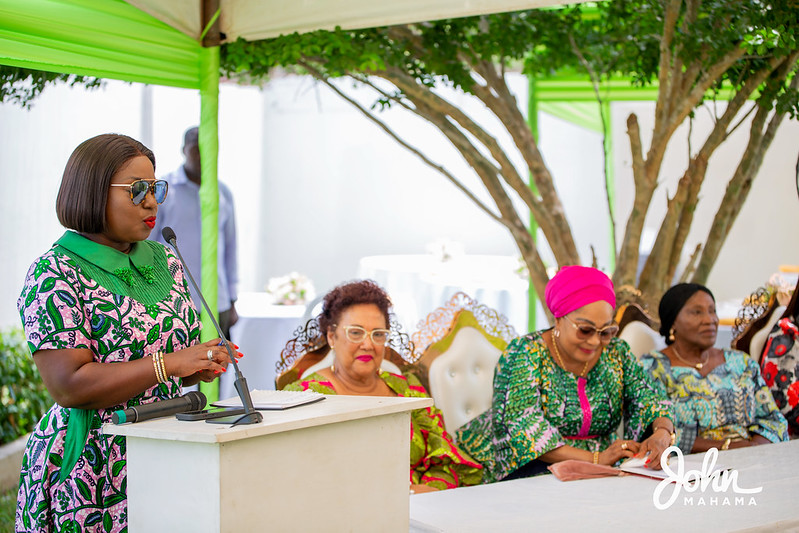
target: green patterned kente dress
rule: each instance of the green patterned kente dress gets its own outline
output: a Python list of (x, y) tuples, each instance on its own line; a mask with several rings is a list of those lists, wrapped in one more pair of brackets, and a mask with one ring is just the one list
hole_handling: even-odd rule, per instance
[[(445, 431), (441, 411), (433, 406), (411, 411), (410, 480), (411, 484), (425, 484), (440, 489), (445, 489), (480, 484), (482, 475), (482, 467), (453, 443), (449, 434)], [(415, 377), (398, 375), (382, 371), (379, 377), (400, 397), (430, 397)], [(325, 394), (336, 394), (333, 384), (323, 376), (316, 372), (289, 385), (284, 389), (298, 391), (311, 390)]]
[(569, 445), (590, 451), (601, 451), (617, 438), (616, 429), (624, 420), (624, 438), (639, 441), (653, 421), (661, 416), (671, 418), (669, 401), (644, 372), (624, 341), (614, 338), (603, 351), (596, 365), (581, 379), (554, 363), (540, 331), (512, 340), (501, 357), (495, 372), (492, 407), (459, 429), (457, 435), (459, 445), (485, 466), (484, 482), (499, 481), (546, 453), (564, 445)]
[[(30, 351), (88, 348), (98, 363), (117, 363), (148, 357), (160, 350), (170, 353), (198, 342), (200, 326), (178, 259), (161, 244), (149, 241), (134, 243), (129, 255), (93, 242), (69, 230), (50, 250), (35, 261), (28, 272), (18, 305)], [(16, 531), (127, 532), (126, 457), (124, 437), (103, 435), (100, 425), (110, 421), (113, 411), (178, 396), (181, 389), (180, 378), (171, 378), (165, 383), (148, 389), (124, 403), (97, 410), (84, 410), (53, 405), (37, 424), (28, 442), (22, 464), (16, 514)]]

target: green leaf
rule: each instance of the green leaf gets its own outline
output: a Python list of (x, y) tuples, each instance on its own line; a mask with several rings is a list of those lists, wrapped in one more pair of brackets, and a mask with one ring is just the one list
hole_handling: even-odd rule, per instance
[(147, 336), (147, 340), (148, 344), (154, 344), (158, 339), (160, 335), (160, 325), (157, 324), (151, 328)]
[(54, 288), (55, 284), (55, 278), (53, 277), (48, 277), (44, 279), (44, 280), (41, 284), (40, 288), (40, 292), (48, 292), (52, 290)]
[(48, 297), (46, 304), (47, 313), (53, 323), (54, 330), (60, 330), (64, 328), (63, 320), (59, 311), (54, 301), (55, 297), (55, 294), (53, 294)]
[(115, 461), (112, 466), (112, 475), (115, 477), (119, 475), (125, 466), (126, 462), (125, 460), (118, 460), (120, 461)]
[(85, 501), (91, 501), (92, 497), (92, 494), (86, 482), (79, 478), (75, 478), (75, 482), (79, 492)]

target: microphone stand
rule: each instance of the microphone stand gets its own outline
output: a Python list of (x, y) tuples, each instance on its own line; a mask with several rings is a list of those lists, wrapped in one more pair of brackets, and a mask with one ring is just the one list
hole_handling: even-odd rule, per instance
[(182, 264), (206, 311), (224, 344), (234, 367), (236, 377), (234, 382), (234, 386), (245, 410), (244, 414), (240, 416), (235, 415), (210, 419), (206, 419), (206, 423), (218, 423), (222, 424), (231, 423), (231, 426), (260, 423), (263, 419), (262, 414), (254, 408), (249, 390), (246, 381), (238, 366), (237, 361), (230, 343), (226, 338), (203, 296), (180, 252), (176, 243), (176, 235), (170, 227), (165, 227), (162, 232), (163, 236), (176, 252)]

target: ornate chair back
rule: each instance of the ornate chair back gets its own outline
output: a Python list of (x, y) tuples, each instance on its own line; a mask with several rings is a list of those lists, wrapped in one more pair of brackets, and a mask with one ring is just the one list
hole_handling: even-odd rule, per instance
[(635, 303), (631, 303), (619, 309), (617, 316), (617, 320), (620, 330), (618, 336), (629, 344), (632, 352), (638, 358), (654, 350), (662, 350), (666, 345), (665, 340), (660, 336), (659, 332), (654, 329), (655, 321), (645, 310)]
[(517, 334), (506, 318), (486, 306), (479, 304), (460, 291), (444, 306), (430, 313), (411, 338), (417, 350), (414, 357), (416, 361), (411, 369), (430, 393), (437, 407), (442, 411), (447, 431), (453, 436), (455, 430), (489, 408), (492, 402), (494, 371), (498, 360), (507, 345)]

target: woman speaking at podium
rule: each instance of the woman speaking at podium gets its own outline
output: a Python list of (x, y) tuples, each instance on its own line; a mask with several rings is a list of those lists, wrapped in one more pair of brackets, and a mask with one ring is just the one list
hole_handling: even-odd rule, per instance
[(137, 141), (124, 135), (108, 134), (94, 137), (77, 146), (66, 165), (56, 202), (57, 219), (68, 231), (30, 266), (18, 304), (29, 348), (46, 387), (56, 402), (38, 423), (28, 442), (22, 464), (16, 514), (16, 531), (127, 531), (126, 458), (124, 437), (103, 435), (101, 428), (114, 411), (179, 396), (182, 386), (215, 379), (228, 363), (227, 352), (214, 341), (199, 343), (200, 324), (178, 259), (161, 244), (146, 240), (155, 223), (158, 207), (167, 197), (167, 183), (156, 179), (154, 153)]

